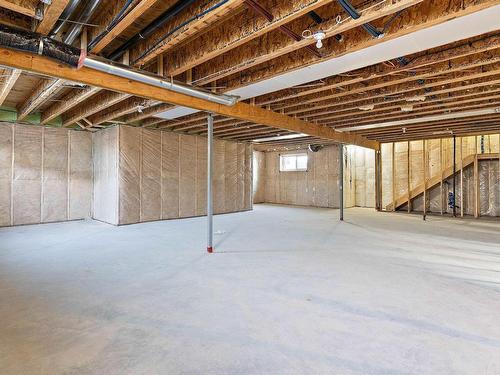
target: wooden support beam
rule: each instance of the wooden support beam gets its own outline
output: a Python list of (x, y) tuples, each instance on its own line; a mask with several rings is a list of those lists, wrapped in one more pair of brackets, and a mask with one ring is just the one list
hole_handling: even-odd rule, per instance
[[(35, 72), (90, 85), (104, 88), (125, 94), (121, 100), (133, 95), (210, 112), (279, 128), (348, 144), (354, 144), (364, 147), (375, 149), (379, 149), (379, 143), (354, 134), (338, 132), (329, 127), (315, 124), (240, 102), (232, 106), (226, 106), (146, 84), (134, 81), (91, 69), (86, 67), (76, 70), (39, 55), (32, 55), (24, 52), (0, 48), (0, 64)], [(67, 116), (66, 123), (73, 117), (78, 120), (78, 116)], [(83, 117), (90, 115), (86, 113)], [(95, 108), (96, 103), (92, 103)]]
[(63, 85), (65, 81), (61, 79), (51, 80), (53, 79), (44, 79), (24, 103), (20, 104), (18, 108), (18, 120), (22, 120), (24, 119), (44, 102), (59, 90)]
[(68, 4), (70, 0), (51, 0), (50, 4), (45, 6), (43, 15), (43, 19), (39, 22), (36, 28), (36, 31), (46, 36), (52, 29), (64, 10)]
[(97, 87), (88, 86), (81, 89), (73, 89), (73, 91), (65, 96), (62, 101), (56, 103), (47, 108), (41, 115), (41, 124), (45, 124), (58, 116), (74, 107), (92, 96), (101, 90), (101, 89)]
[(13, 11), (17, 13), (23, 14), (32, 18), (36, 18), (36, 9), (33, 3), (27, 2), (22, 2), (15, 0), (0, 0), (0, 7)]
[(0, 89), (0, 106), (2, 105), (12, 89), (22, 72), (21, 70), (17, 69), (11, 69), (9, 74), (8, 77), (5, 77), (4, 81)]

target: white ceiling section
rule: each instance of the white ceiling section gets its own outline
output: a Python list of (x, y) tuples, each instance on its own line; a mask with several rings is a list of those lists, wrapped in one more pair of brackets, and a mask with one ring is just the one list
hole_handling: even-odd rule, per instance
[[(244, 99), (250, 98), (299, 85), (368, 66), (392, 59), (411, 54), (497, 30), (499, 26), (500, 14), (500, 4), (469, 15), (465, 16), (394, 39), (382, 42), (370, 47), (316, 64), (282, 74), (263, 81), (252, 84), (227, 92), (227, 94), (237, 95)], [(172, 119), (198, 112), (198, 110), (185, 107), (177, 107), (161, 113), (155, 116), (166, 119)]]

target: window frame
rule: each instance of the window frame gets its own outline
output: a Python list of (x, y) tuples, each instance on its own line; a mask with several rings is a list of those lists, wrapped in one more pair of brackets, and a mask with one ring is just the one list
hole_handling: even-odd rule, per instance
[[(293, 153), (279, 154), (279, 172), (308, 172), (309, 156), (307, 152), (301, 152), (299, 153)], [(295, 169), (285, 169), (283, 160), (288, 157), (295, 157)], [(300, 156), (305, 156), (306, 158), (306, 167), (304, 168), (297, 168), (297, 163), (299, 155)]]

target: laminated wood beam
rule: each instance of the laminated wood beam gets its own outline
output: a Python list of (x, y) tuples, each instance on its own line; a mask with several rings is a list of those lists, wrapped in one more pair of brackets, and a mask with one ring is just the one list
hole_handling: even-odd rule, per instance
[(17, 69), (11, 69), (9, 75), (5, 78), (3, 83), (0, 89), (0, 106), (2, 105), (20, 76), (22, 72), (21, 70)]
[(154, 59), (159, 55), (195, 36), (199, 36), (202, 32), (220, 19), (227, 16), (243, 4), (243, 0), (229, 0), (221, 4), (219, 0), (209, 0), (201, 9), (197, 6), (188, 8), (188, 10), (180, 14), (172, 21), (161, 27), (150, 37), (132, 50), (132, 64), (138, 66), (143, 65)]
[(76, 89), (72, 92), (66, 95), (63, 100), (52, 105), (42, 112), (41, 119), (41, 124), (45, 124), (58, 116), (74, 107), (92, 96), (101, 90), (99, 87), (88, 86), (80, 90)]
[(43, 15), (43, 19), (37, 24), (36, 31), (46, 36), (52, 29), (64, 10), (68, 4), (70, 0), (52, 0), (50, 4), (45, 6), (44, 14)]
[(197, 38), (187, 45), (168, 56), (167, 60), (169, 64), (166, 71), (167, 75), (175, 76), (218, 56), (221, 55), (296, 19), (305, 15), (309, 12), (332, 2), (334, 0), (302, 0), (298, 1), (282, 1), (274, 6), (272, 10), (273, 14), (280, 15), (275, 17), (270, 21), (258, 17), (254, 17), (251, 10), (242, 12), (234, 18), (226, 21), (218, 28), (209, 31), (204, 35)]
[[(281, 33), (270, 33), (263, 36), (265, 40), (246, 50), (246, 53), (242, 54), (240, 50), (233, 50), (225, 54), (219, 58), (206, 64), (199, 66), (196, 70), (196, 78), (195, 82), (200, 85), (206, 84), (211, 82), (239, 72), (284, 55), (315, 44), (316, 40), (313, 38), (303, 39), (296, 41)], [(393, 3), (391, 2), (382, 2), (376, 6), (360, 12), (360, 17), (357, 19), (350, 18), (341, 23), (337, 23), (336, 19), (326, 21), (321, 25), (321, 29), (326, 32), (328, 38), (355, 28), (372, 21), (403, 10), (423, 1), (421, 0), (399, 0)]]
[(27, 100), (18, 107), (18, 113), (17, 120), (23, 120), (31, 113), (59, 90), (63, 85), (65, 81), (61, 79), (51, 80), (53, 79), (44, 79), (32, 93)]
[[(240, 102), (232, 106), (226, 106), (205, 100), (127, 79), (91, 69), (86, 67), (76, 70), (39, 55), (34, 55), (18, 51), (0, 48), (0, 64), (11, 67), (39, 73), (116, 91), (122, 94), (119, 100), (123, 100), (133, 95), (219, 114), (226, 116), (258, 123), (269, 126), (306, 134), (349, 144), (375, 149), (379, 148), (379, 143), (354, 134), (340, 133), (326, 126), (321, 126), (258, 107)], [(95, 108), (101, 102), (93, 103), (81, 107), (76, 111), (66, 117), (64, 121), (66, 125), (82, 118), (97, 112), (103, 108)], [(107, 101), (106, 106), (111, 105)]]

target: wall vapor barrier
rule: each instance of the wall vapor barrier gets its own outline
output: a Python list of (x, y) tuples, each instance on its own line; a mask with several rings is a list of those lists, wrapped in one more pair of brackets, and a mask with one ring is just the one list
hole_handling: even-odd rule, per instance
[[(306, 150), (254, 152), (254, 203), (272, 203), (331, 208), (339, 208), (339, 145), (329, 145), (316, 152)], [(373, 150), (351, 145), (345, 147), (344, 160), (344, 207), (375, 207), (375, 154)], [(280, 172), (279, 163), (280, 156), (288, 153), (307, 152), (308, 158), (308, 171)]]
[(6, 123), (0, 123), (0, 226), (4, 226), (45, 223), (89, 218), (91, 214), (92, 178), (92, 141), (90, 133), (65, 129)]
[[(202, 137), (121, 125), (93, 133), (95, 178), (94, 191), (94, 218), (112, 224), (119, 225), (158, 220), (190, 217), (206, 215), (207, 139)], [(252, 145), (246, 144), (215, 140), (213, 189), (214, 193), (214, 213), (227, 213), (252, 209)]]
[[(453, 138), (436, 139), (382, 144), (381, 150), (382, 158), (382, 208), (389, 211), (395, 210), (424, 212), (423, 190), (425, 181), (426, 191), (425, 211), (433, 213), (453, 214), (453, 202), (448, 202), (453, 193)], [(457, 216), (471, 215), (500, 217), (500, 173), (499, 150), (500, 136), (496, 134), (479, 136), (455, 137), (455, 192), (454, 201)], [(408, 196), (412, 196), (408, 205)]]

